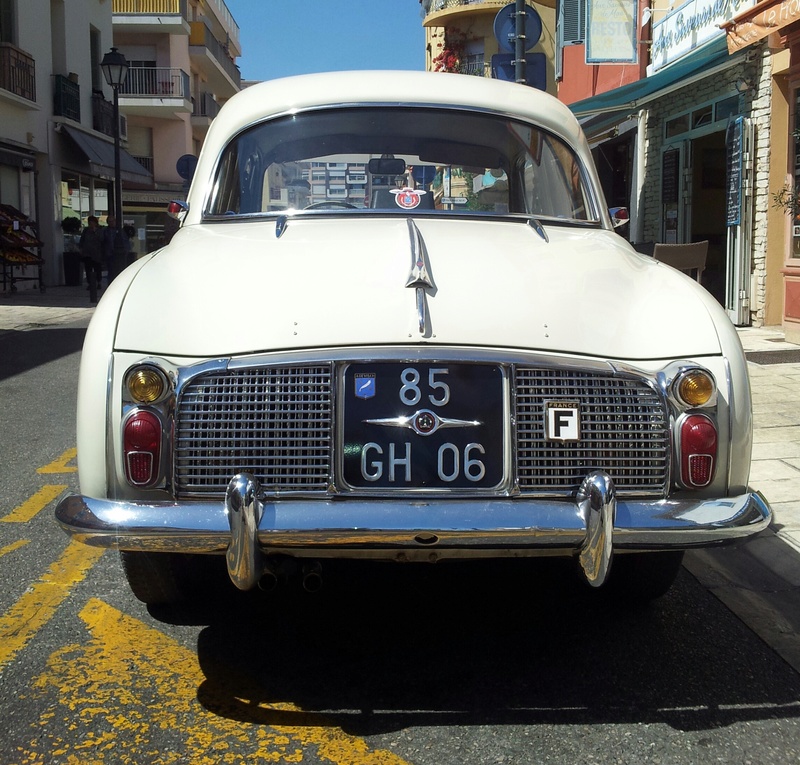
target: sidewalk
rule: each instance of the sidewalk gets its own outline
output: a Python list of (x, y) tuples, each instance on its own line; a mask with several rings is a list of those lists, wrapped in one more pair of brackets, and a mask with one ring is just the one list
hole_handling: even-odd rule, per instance
[[(748, 357), (753, 395), (754, 417), (754, 444), (750, 484), (766, 496), (775, 514), (771, 530), (800, 553), (800, 346), (786, 342), (781, 327), (739, 329), (739, 334)], [(82, 287), (50, 287), (44, 294), (32, 289), (11, 293), (0, 293), (0, 331), (33, 329), (38, 327), (89, 321), (94, 309), (90, 304), (87, 290)]]
[(94, 306), (90, 304), (88, 291), (85, 286), (75, 287), (48, 287), (44, 294), (35, 289), (19, 289), (17, 293), (0, 292), (0, 332), (11, 330), (21, 331), (39, 327), (65, 324), (81, 321), (88, 323), (94, 310)]

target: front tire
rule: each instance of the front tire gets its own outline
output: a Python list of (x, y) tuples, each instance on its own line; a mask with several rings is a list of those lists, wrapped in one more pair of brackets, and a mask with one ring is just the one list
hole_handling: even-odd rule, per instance
[(130, 588), (137, 599), (149, 606), (189, 604), (196, 602), (207, 595), (209, 584), (221, 579), (224, 569), (220, 556), (210, 556), (170, 553), (120, 551), (121, 563)]
[(676, 579), (681, 567), (684, 555), (684, 550), (620, 554), (614, 556), (607, 583), (599, 590), (622, 604), (629, 606), (643, 606), (667, 593)]

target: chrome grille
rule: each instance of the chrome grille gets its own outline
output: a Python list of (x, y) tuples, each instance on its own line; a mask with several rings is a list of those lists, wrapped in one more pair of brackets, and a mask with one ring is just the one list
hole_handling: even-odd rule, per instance
[(332, 389), (330, 364), (312, 366), (259, 368), (202, 374), (189, 382), (180, 395), (176, 415), (174, 473), (176, 492), (179, 496), (222, 496), (231, 477), (242, 471), (252, 472), (266, 488), (272, 491), (326, 491), (331, 473)]
[[(587, 473), (594, 469), (602, 469), (610, 475), (619, 493), (638, 494), (656, 496), (664, 493), (667, 479), (669, 447), (668, 417), (662, 397), (643, 380), (568, 369), (525, 368), (516, 369), (517, 455), (518, 478), (521, 491), (528, 493), (574, 493)], [(576, 442), (557, 442), (545, 440), (545, 401), (575, 400), (580, 403), (581, 439)]]
[[(326, 363), (303, 366), (279, 366), (203, 373), (189, 381), (178, 397), (174, 438), (174, 481), (178, 497), (222, 497), (230, 478), (238, 472), (251, 471), (268, 491), (326, 493), (333, 473), (333, 364)], [(516, 476), (521, 491), (528, 495), (572, 496), (589, 471), (600, 468), (610, 474), (620, 495), (659, 496), (665, 493), (668, 474), (670, 445), (668, 415), (662, 396), (643, 379), (591, 371), (549, 367), (519, 366), (514, 370), (516, 426)], [(545, 438), (545, 401), (579, 401), (581, 409), (581, 441), (556, 443)]]

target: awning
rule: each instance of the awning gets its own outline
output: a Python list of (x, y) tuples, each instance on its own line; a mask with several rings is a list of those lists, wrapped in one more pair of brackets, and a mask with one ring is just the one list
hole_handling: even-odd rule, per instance
[[(102, 177), (114, 178), (115, 170), (114, 145), (70, 126), (62, 124), (62, 129), (81, 151), (89, 163), (92, 174)], [(120, 149), (120, 176), (122, 180), (137, 183), (152, 182), (152, 174), (141, 165), (124, 149)]]
[(653, 100), (696, 81), (713, 75), (735, 63), (729, 56), (725, 36), (719, 36), (715, 40), (672, 64), (653, 75), (574, 103), (568, 106), (576, 116), (583, 116), (623, 110), (636, 110), (642, 104)]
[(738, 51), (791, 24), (800, 19), (800, 4), (794, 2), (788, 3), (784, 0), (763, 0), (739, 14), (729, 21), (719, 25), (726, 31), (728, 48), (731, 53)]

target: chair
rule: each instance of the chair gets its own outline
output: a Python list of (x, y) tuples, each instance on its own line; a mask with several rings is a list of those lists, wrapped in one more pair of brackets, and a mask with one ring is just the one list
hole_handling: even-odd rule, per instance
[(654, 259), (684, 272), (696, 271), (696, 279), (699, 284), (706, 264), (709, 243), (707, 239), (699, 242), (680, 244), (670, 244), (656, 243), (653, 252)]

